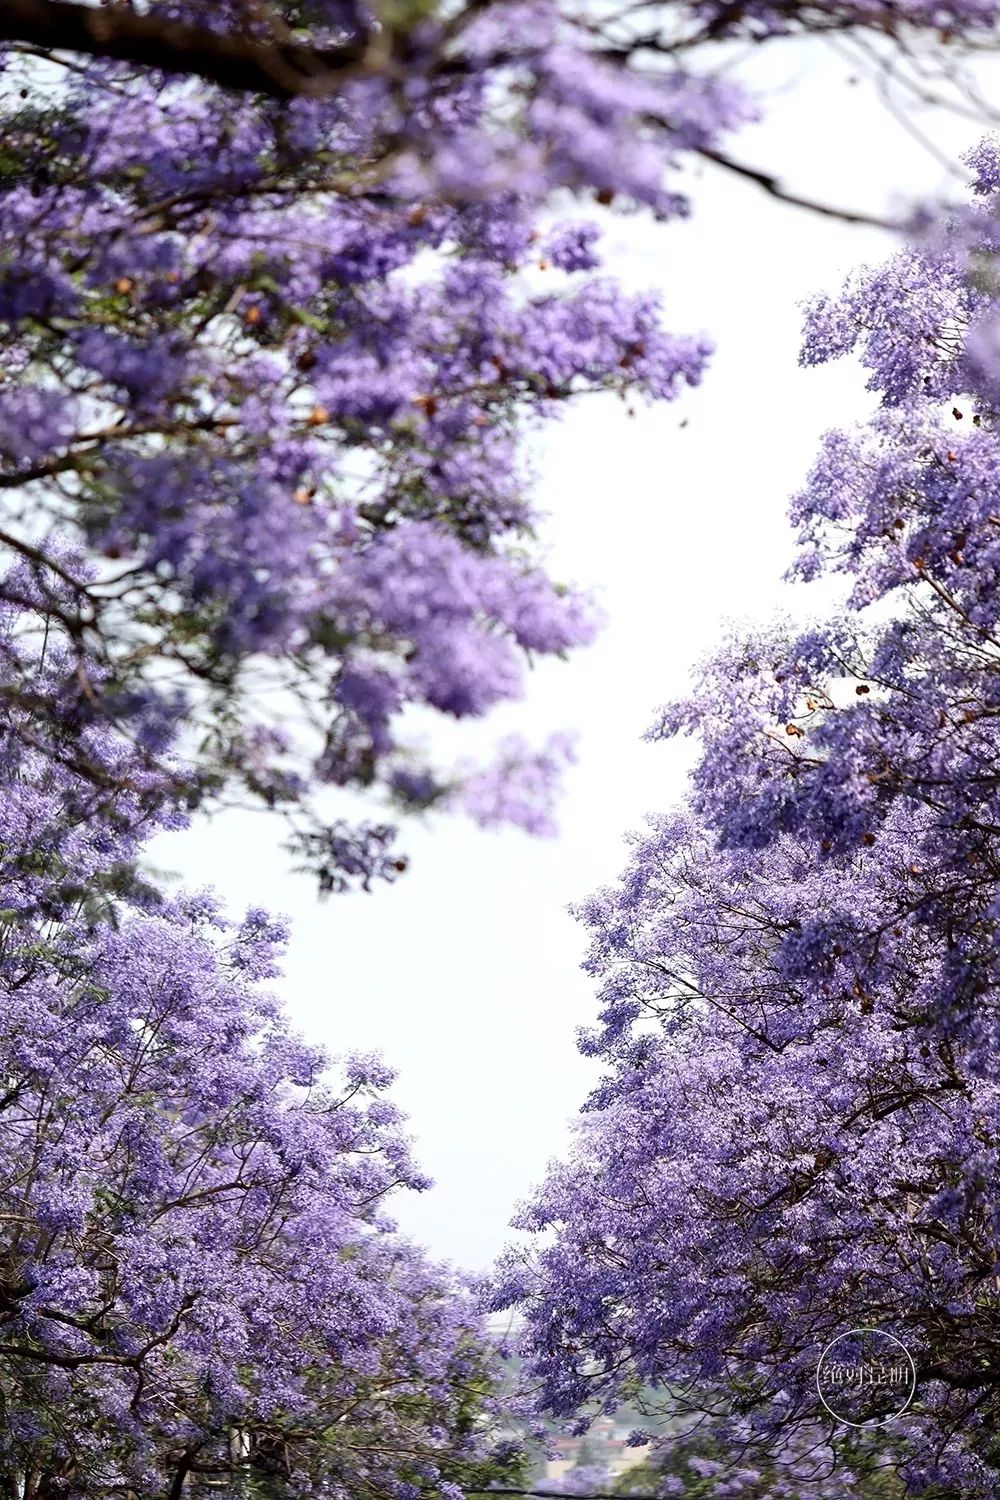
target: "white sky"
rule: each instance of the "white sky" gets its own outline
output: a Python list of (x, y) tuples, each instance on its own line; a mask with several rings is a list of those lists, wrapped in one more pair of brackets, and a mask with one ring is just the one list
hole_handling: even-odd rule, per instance
[[(557, 727), (579, 731), (580, 763), (569, 776), (558, 839), (540, 842), (514, 832), (485, 834), (454, 818), (404, 834), (412, 868), (396, 887), (319, 902), (309, 877), (291, 874), (276, 821), (235, 813), (160, 840), (151, 855), (191, 884), (217, 886), (234, 910), (255, 902), (292, 916), (293, 937), (283, 991), (298, 1027), (332, 1049), (377, 1048), (401, 1071), (394, 1095), (408, 1112), (420, 1159), (437, 1184), (428, 1193), (396, 1199), (399, 1223), (437, 1255), (474, 1269), (484, 1268), (509, 1237), (510, 1212), (567, 1142), (567, 1126), (594, 1074), (574, 1050), (574, 1030), (595, 1014), (591, 982), (577, 970), (585, 939), (564, 908), (617, 874), (623, 862), (622, 834), (681, 795), (690, 748), (639, 743), (656, 704), (684, 691), (689, 667), (717, 641), (726, 618), (767, 618), (779, 604), (800, 613), (823, 609), (828, 594), (779, 584), (792, 547), (784, 510), (826, 429), (862, 416), (868, 402), (856, 367), (801, 372), (796, 366), (800, 300), (819, 289), (835, 289), (856, 263), (881, 259), (892, 247), (891, 236), (786, 208), (744, 183), (709, 168), (693, 186), (697, 209), (690, 223), (658, 227), (636, 218), (610, 218), (610, 267), (632, 285), (662, 288), (670, 327), (711, 332), (720, 348), (702, 390), (629, 418), (616, 398), (587, 399), (548, 438), (539, 456), (541, 506), (550, 516), (545, 538), (555, 576), (598, 585), (610, 622), (596, 647), (532, 673), (524, 702), (493, 717), (490, 730), (518, 729), (539, 741)], [(911, 196), (934, 195), (956, 183), (827, 48), (795, 43), (753, 59), (769, 98), (767, 122), (733, 139), (732, 155), (778, 172), (790, 188), (830, 201), (884, 213)], [(969, 119), (939, 115), (922, 121), (953, 160), (984, 132)]]

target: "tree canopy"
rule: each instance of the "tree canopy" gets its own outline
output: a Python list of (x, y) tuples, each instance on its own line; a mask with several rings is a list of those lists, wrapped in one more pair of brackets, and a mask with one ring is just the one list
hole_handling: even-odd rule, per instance
[[(785, 627), (732, 639), (705, 667), (689, 700), (662, 710), (650, 736), (697, 732), (701, 748), (687, 803), (634, 838), (625, 875), (578, 910), (593, 939), (586, 966), (600, 982), (601, 1017), (581, 1046), (608, 1064), (576, 1156), (553, 1173), (523, 1222), (557, 1231), (533, 1270), (512, 1256), (500, 1298), (525, 1300), (534, 1370), (557, 1411), (612, 1398), (636, 1379), (662, 1388), (667, 1408), (701, 1414), (717, 1441), (710, 1494), (730, 1494), (735, 1466), (783, 1451), (813, 1468), (802, 1494), (867, 1492), (815, 1390), (821, 1350), (850, 1329), (878, 1328), (900, 1339), (916, 1364), (917, 1396), (883, 1434), (863, 1423), (864, 1450), (916, 1496), (992, 1496), (998, 1476), (998, 1011), (998, 569), (996, 287), (993, 277), (1000, 170), (996, 146), (986, 142), (972, 156), (976, 196), (968, 209), (807, 311), (803, 359), (808, 364), (858, 351), (881, 404), (862, 430), (831, 433), (792, 512), (800, 534), (799, 573), (842, 569), (853, 583), (847, 612), (803, 632)], [(760, 1493), (800, 1494), (780, 1467)]]
[[(4, 347), (0, 413), (0, 543), (12, 565), (0, 593), (22, 610), (23, 630), (64, 639), (73, 658), (65, 681), (33, 702), (14, 655), (3, 661), (3, 695), (33, 713), (38, 741), (103, 722), (135, 744), (174, 802), (210, 807), (261, 801), (286, 813), (292, 845), (328, 890), (399, 873), (392, 821), (405, 811), (461, 807), (482, 824), (510, 821), (544, 833), (569, 747), (558, 725), (548, 746), (509, 741), (481, 768), (440, 764), (414, 737), (414, 713), (473, 718), (518, 695), (532, 660), (566, 654), (592, 639), (599, 617), (586, 592), (548, 573), (538, 549), (526, 441), (587, 391), (664, 401), (701, 380), (712, 345), (701, 331), (675, 332), (657, 297), (626, 292), (602, 271), (599, 206), (641, 209), (668, 220), (690, 210), (682, 169), (699, 160), (731, 166), (780, 193), (776, 180), (729, 158), (727, 140), (759, 107), (737, 80), (716, 66), (710, 43), (859, 28), (902, 45), (947, 26), (954, 46), (990, 40), (997, 20), (991, 3), (795, 6), (699, 4), (604, 13), (538, 0), (480, 6), (203, 3), (98, 6), (19, 0), (0, 19), (3, 143), (0, 159), (0, 321)], [(373, 816), (352, 821), (348, 794), (364, 794)]]

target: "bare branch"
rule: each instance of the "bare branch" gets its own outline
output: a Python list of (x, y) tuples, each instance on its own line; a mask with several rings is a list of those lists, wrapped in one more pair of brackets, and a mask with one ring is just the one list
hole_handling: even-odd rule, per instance
[(904, 224), (860, 211), (839, 207), (793, 193), (786, 189), (776, 177), (762, 170), (734, 160), (710, 147), (698, 147), (698, 154), (704, 159), (759, 186), (765, 192), (783, 203), (848, 223), (859, 224), (897, 232), (905, 228)]

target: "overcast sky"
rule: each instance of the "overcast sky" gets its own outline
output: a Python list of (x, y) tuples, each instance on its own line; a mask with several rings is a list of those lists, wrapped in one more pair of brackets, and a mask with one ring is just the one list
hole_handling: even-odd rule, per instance
[[(609, 218), (609, 265), (631, 285), (661, 288), (671, 328), (710, 331), (720, 347), (703, 388), (630, 419), (618, 399), (588, 398), (550, 435), (538, 453), (540, 507), (550, 515), (544, 536), (555, 576), (597, 586), (610, 620), (599, 643), (567, 664), (548, 664), (531, 675), (525, 701), (493, 717), (489, 732), (516, 729), (540, 741), (554, 728), (578, 731), (580, 762), (568, 778), (559, 838), (541, 842), (513, 832), (486, 835), (454, 818), (406, 833), (412, 868), (396, 887), (320, 902), (308, 877), (290, 873), (276, 824), (261, 816), (232, 814), (159, 841), (152, 856), (191, 884), (216, 886), (234, 908), (262, 903), (293, 918), (293, 936), (283, 991), (298, 1027), (333, 1050), (378, 1048), (401, 1071), (396, 1090), (435, 1188), (396, 1201), (401, 1225), (437, 1255), (474, 1269), (485, 1267), (507, 1239), (511, 1210), (567, 1142), (567, 1125), (594, 1075), (574, 1050), (574, 1030), (595, 1013), (591, 983), (578, 969), (584, 943), (565, 907), (620, 871), (625, 831), (681, 795), (690, 746), (644, 746), (639, 739), (657, 704), (684, 691), (689, 668), (719, 637), (727, 620), (765, 619), (780, 607), (802, 615), (824, 610), (830, 590), (790, 590), (779, 582), (792, 550), (785, 509), (826, 429), (862, 417), (869, 402), (856, 367), (798, 370), (799, 301), (819, 289), (835, 289), (856, 263), (884, 258), (892, 237), (785, 207), (742, 182), (710, 168), (691, 184), (697, 209), (690, 223), (656, 227), (638, 218)], [(779, 172), (789, 188), (883, 214), (916, 197), (958, 192), (957, 181), (828, 49), (795, 43), (755, 59), (755, 77), (767, 95), (767, 121), (733, 140), (732, 154)], [(916, 115), (952, 162), (984, 132), (968, 118)]]

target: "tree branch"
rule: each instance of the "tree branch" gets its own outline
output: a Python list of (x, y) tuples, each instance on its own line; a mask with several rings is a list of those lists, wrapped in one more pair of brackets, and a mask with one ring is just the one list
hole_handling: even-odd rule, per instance
[(154, 14), (139, 14), (123, 8), (99, 9), (71, 0), (4, 0), (0, 7), (0, 41), (23, 43), (48, 50), (69, 51), (93, 57), (121, 61), (168, 73), (199, 77), (228, 89), (257, 92), (280, 99), (299, 95), (322, 96), (334, 92), (365, 59), (370, 38), (363, 37), (332, 48), (316, 48), (296, 43), (264, 42), (242, 33), (216, 33), (198, 26), (165, 20)]
[(769, 195), (784, 203), (848, 223), (866, 225), (897, 232), (906, 226), (900, 223), (863, 212), (842, 208), (796, 194), (787, 190), (774, 175), (732, 159), (718, 151), (706, 146), (695, 148), (702, 158), (727, 171), (754, 183)]

